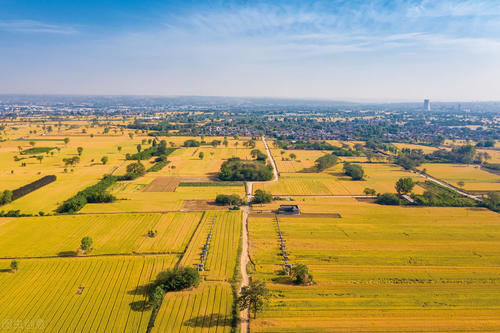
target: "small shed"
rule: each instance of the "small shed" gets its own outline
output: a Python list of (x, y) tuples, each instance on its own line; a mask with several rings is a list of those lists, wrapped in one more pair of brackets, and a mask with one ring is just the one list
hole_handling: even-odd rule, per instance
[(280, 207), (278, 210), (278, 214), (299, 215), (297, 214), (300, 214), (300, 210), (298, 206), (299, 205), (280, 205)]

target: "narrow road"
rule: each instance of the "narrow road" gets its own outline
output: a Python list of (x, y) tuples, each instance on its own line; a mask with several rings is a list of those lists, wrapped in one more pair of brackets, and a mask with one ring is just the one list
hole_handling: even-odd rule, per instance
[(262, 140), (263, 142), (267, 153), (272, 166), (273, 166), (273, 172), (274, 174), (273, 181), (277, 181), (278, 179), (278, 173), (276, 165), (273, 157), (266, 141), (264, 136), (262, 136)]
[[(249, 261), (248, 242), (248, 215), (250, 207), (249, 207), (253, 194), (253, 182), (247, 182), (247, 205), (243, 207), (242, 218), (242, 248), (240, 260), (240, 268), (242, 277), (241, 281), (240, 292), (241, 294), (241, 289), (249, 285), (249, 276), (247, 272), (247, 265)], [(240, 328), (241, 333), (246, 333), (250, 332), (249, 327), (249, 313), (248, 308), (240, 312)], [(275, 162), (272, 156), (269, 148), (264, 136), (262, 136), (262, 140), (264, 144), (266, 151), (272, 166), (273, 166), (273, 181), (278, 181), (278, 174)]]
[(424, 174), (418, 171), (413, 171), (417, 174), (423, 177), (440, 185), (460, 194), (476, 201), (482, 202), (484, 201), (476, 196), (475, 196), (460, 190), (443, 181), (440, 180), (429, 175)]
[[(248, 218), (249, 205), (251, 198), (253, 183), (249, 182), (247, 184), (247, 205), (243, 207), (242, 218), (242, 248), (240, 262), (241, 279), (240, 294), (243, 287), (249, 286), (249, 277), (247, 271), (247, 265), (249, 261), (248, 244), (248, 226), (247, 222)], [(240, 312), (240, 317), (241, 333), (249, 333), (249, 311), (250, 310), (246, 309)]]

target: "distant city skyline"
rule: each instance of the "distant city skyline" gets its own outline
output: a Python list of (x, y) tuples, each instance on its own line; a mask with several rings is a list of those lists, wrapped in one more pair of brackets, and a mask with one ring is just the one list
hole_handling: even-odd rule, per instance
[(137, 1), (75, 1), (51, 0), (42, 2), (3, 0), (0, 4), (0, 94), (76, 94), (229, 96), (324, 99), (328, 100), (389, 102), (398, 101), (500, 101), (500, 2), (483, 0), (318, 1), (305, 3), (300, 1)]

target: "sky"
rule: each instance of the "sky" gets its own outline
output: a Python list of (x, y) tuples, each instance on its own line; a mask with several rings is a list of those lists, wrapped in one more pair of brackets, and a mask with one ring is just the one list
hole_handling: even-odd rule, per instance
[(0, 0), (0, 94), (77, 94), (243, 96), (307, 98), (360, 101), (419, 101), (425, 98), (442, 101), (461, 101), (500, 100), (500, 0), (408, 0), (252, 1), (222, 1), (42, 0)]

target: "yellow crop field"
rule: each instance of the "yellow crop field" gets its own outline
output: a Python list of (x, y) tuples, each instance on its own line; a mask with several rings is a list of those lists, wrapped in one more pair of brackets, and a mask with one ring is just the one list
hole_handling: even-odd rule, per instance
[(231, 309), (233, 297), (230, 285), (224, 282), (206, 282), (194, 290), (177, 292), (167, 294), (160, 309), (152, 332), (196, 332), (200, 331), (207, 332), (231, 332)]
[[(342, 173), (342, 165), (340, 164), (332, 168), (320, 173), (287, 173), (280, 176), (279, 182), (261, 183), (255, 183), (254, 189), (264, 189), (271, 192), (274, 195), (362, 195), (365, 188), (372, 188), (381, 193), (388, 192), (395, 192), (394, 184), (400, 177), (412, 177), (416, 181), (424, 179), (404, 170), (399, 166), (387, 164), (364, 163), (362, 165), (365, 171), (365, 179), (358, 181), (354, 181)], [(415, 186), (414, 193), (420, 193), (423, 191), (419, 186)]]
[[(0, 179), (2, 179), (0, 190), (13, 190), (48, 175), (56, 175), (56, 181), (2, 207), (4, 211), (19, 210), (23, 213), (36, 214), (41, 211), (49, 213), (56, 209), (62, 202), (86, 187), (94, 184), (106, 174), (110, 173), (124, 163), (124, 154), (136, 151), (136, 145), (140, 142), (123, 137), (86, 137), (69, 137), (70, 141), (67, 145), (62, 141), (35, 141), (35, 147), (46, 147), (55, 148), (48, 154), (34, 154), (20, 155), (18, 145), (23, 151), (32, 147), (27, 141), (12, 141), (0, 142)], [(65, 166), (63, 159), (77, 156), (77, 147), (83, 148), (79, 163), (73, 166)], [(66, 136), (45, 136), (44, 140), (58, 139), (63, 140)], [(108, 156), (108, 162), (105, 166), (100, 161), (103, 156)], [(43, 156), (43, 160), (39, 161), (32, 156)], [(15, 155), (24, 160), (14, 161)], [(118, 153), (118, 146), (122, 147), (122, 151)], [(26, 162), (26, 166), (20, 165)]]
[[(500, 227), (497, 214), (486, 209), (385, 207), (348, 198), (330, 200), (327, 211), (340, 213), (341, 218), (280, 216), (280, 225), (292, 265), (307, 264), (316, 284), (309, 286), (296, 286), (289, 283), (285, 277), (278, 275), (283, 263), (279, 254), (279, 240), (275, 223), (271, 215), (250, 215), (248, 223), (249, 228), (250, 254), (255, 265), (254, 279), (264, 280), (271, 291), (271, 299), (258, 319), (251, 322), (252, 331), (262, 332), (309, 331), (350, 332), (455, 331), (498, 331), (500, 327), (500, 283), (498, 279), (500, 258)], [(301, 208), (323, 203), (326, 199), (309, 198), (303, 203), (297, 202)]]
[(490, 157), (486, 162), (495, 164), (499, 164), (500, 162), (500, 149), (496, 148), (498, 149), (476, 149), (477, 152), (483, 153), (487, 153)]
[[(178, 258), (173, 255), (161, 255), (163, 256), (133, 257), (69, 258), (47, 259), (26, 259), (21, 261), (19, 272), (13, 273), (0, 272), (0, 318), (2, 318), (2, 329), (9, 331), (19, 331), (42, 330), (46, 332), (67, 332), (71, 331), (90, 332), (132, 332), (145, 331), (152, 311), (143, 309), (146, 298), (141, 289), (153, 280), (159, 272), (173, 267)], [(8, 267), (10, 262), (0, 259), (0, 267)]]
[(154, 212), (177, 211), (181, 209), (184, 200), (204, 200), (213, 202), (218, 194), (237, 194), (244, 197), (244, 186), (213, 186), (177, 187), (176, 192), (144, 192), (144, 190), (154, 179), (151, 174), (147, 175), (132, 182), (123, 182), (114, 187), (113, 194), (119, 199), (112, 203), (87, 204), (81, 211), (85, 213), (131, 212)]
[(439, 148), (423, 145), (412, 144), (406, 143), (399, 143), (393, 142), (395, 143), (391, 143), (395, 146), (400, 150), (406, 148), (414, 150), (418, 150), (416, 149), (422, 150), (424, 154), (429, 154), (439, 149)]
[[(94, 249), (90, 254), (108, 254), (142, 252), (173, 252), (182, 253), (200, 220), (201, 213), (189, 213), (106, 215), (82, 215), (35, 217), (27, 217), (15, 219), (9, 219), (7, 223), (0, 224), (0, 236), (3, 240), (0, 245), (0, 257), (20, 257), (63, 256), (72, 255), (80, 245), (80, 240), (86, 236), (91, 236), (94, 241)], [(153, 239), (147, 236), (148, 230), (158, 230), (159, 235)]]
[[(325, 151), (305, 150), (293, 150), (271, 149), (272, 155), (277, 165), (278, 172), (283, 173), (292, 173), (299, 172), (305, 169), (312, 168), (315, 164), (315, 160), (320, 157), (329, 153)], [(295, 154), (296, 158), (294, 159), (290, 158), (290, 154)]]
[(479, 166), (475, 165), (445, 164), (432, 164), (423, 164), (418, 168), (422, 170), (425, 169), (428, 174), (432, 176), (443, 180), (457, 187), (462, 187), (457, 183), (464, 182), (463, 188), (466, 190), (482, 192), (493, 191), (500, 191), (500, 176), (486, 171), (481, 170)]
[(236, 261), (236, 255), (240, 239), (241, 231), (241, 212), (237, 211), (223, 212), (216, 212), (212, 211), (205, 213), (202, 223), (194, 235), (190, 245), (181, 261), (181, 266), (192, 267), (199, 263), (205, 242), (210, 231), (214, 216), (216, 217), (213, 229), (213, 234), (210, 243), (205, 265), (205, 271), (201, 273), (209, 280), (229, 281), (232, 278)]

